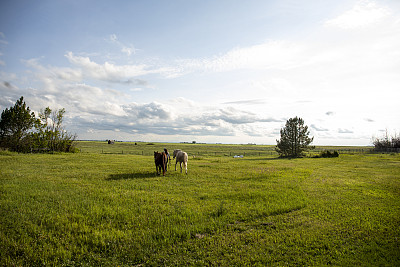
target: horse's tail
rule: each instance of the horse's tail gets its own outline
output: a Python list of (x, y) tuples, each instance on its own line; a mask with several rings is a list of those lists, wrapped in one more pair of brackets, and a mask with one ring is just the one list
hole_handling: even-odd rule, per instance
[(187, 175), (187, 167), (188, 159), (188, 155), (185, 151), (184, 153), (184, 160), (185, 172)]

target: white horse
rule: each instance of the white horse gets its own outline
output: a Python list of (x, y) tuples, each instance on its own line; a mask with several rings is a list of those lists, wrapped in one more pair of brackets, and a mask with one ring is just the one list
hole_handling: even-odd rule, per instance
[(182, 163), (184, 164), (185, 170), (186, 175), (187, 173), (187, 165), (188, 157), (187, 153), (182, 151), (178, 149), (173, 151), (173, 158), (176, 158), (175, 170), (176, 172), (176, 166), (179, 161), (180, 164), (181, 172), (182, 174)]

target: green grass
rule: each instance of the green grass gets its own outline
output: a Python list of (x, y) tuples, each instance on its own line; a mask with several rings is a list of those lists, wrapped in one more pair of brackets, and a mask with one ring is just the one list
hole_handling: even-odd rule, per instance
[[(278, 156), (275, 150), (275, 146), (269, 145), (256, 145), (252, 144), (244, 145), (220, 144), (205, 144), (179, 143), (161, 143), (131, 142), (116, 142), (111, 145), (104, 141), (78, 141), (76, 143), (79, 150), (83, 153), (123, 154), (143, 155), (152, 156), (154, 151), (163, 151), (164, 147), (168, 148), (171, 154), (174, 149), (181, 149), (188, 153), (191, 156), (232, 156), (236, 155), (253, 156)], [(338, 146), (334, 147), (330, 146), (320, 146), (309, 152), (309, 154), (313, 155), (325, 150), (335, 150), (342, 154), (357, 153), (365, 153), (370, 151), (373, 147), (364, 147)]]
[(116, 154), (124, 154), (145, 155), (152, 156), (154, 151), (163, 151), (164, 148), (168, 148), (172, 155), (173, 149), (181, 149), (188, 153), (191, 156), (231, 156), (245, 154), (254, 156), (269, 155), (277, 155), (274, 146), (248, 145), (235, 145), (213, 144), (172, 143), (161, 143), (131, 142), (116, 142), (110, 146), (107, 142), (95, 141), (79, 141), (77, 144), (77, 148), (83, 153), (93, 153)]
[[(400, 264), (400, 155), (368, 154), (344, 155), (331, 159), (318, 159), (306, 158), (289, 160), (254, 156), (241, 159), (217, 156), (189, 157), (188, 175), (175, 172), (173, 164), (165, 177), (156, 175), (153, 157), (129, 154), (103, 154), (87, 153), (65, 154), (18, 154), (2, 152), (0, 158), (0, 265), (130, 266), (135, 265), (240, 265), (276, 265), (395, 266)], [(147, 151), (152, 151), (155, 145), (147, 145)], [(215, 147), (223, 153), (227, 154), (223, 147)], [(167, 148), (181, 144), (169, 144)]]

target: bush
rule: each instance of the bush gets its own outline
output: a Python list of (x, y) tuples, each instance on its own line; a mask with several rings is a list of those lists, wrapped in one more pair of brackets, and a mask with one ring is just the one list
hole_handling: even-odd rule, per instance
[(323, 151), (318, 155), (313, 157), (316, 158), (328, 158), (339, 157), (339, 153), (336, 151), (331, 152), (329, 151)]
[(400, 136), (395, 135), (391, 137), (389, 137), (387, 131), (386, 134), (384, 137), (380, 138), (375, 138), (373, 139), (374, 149), (377, 152), (400, 152)]

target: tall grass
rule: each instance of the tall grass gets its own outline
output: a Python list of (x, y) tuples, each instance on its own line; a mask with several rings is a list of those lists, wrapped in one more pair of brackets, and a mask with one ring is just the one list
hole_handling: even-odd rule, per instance
[(258, 157), (239, 159), (224, 157), (190, 157), (188, 175), (170, 169), (165, 177), (157, 176), (152, 156), (95, 154), (91, 153), (40, 155), (4, 153), (0, 155), (0, 265), (103, 265), (107, 266), (156, 265), (343, 265), (398, 265), (400, 261), (399, 250), (400, 226), (400, 157), (396, 155), (346, 155), (333, 159), (296, 159), (292, 160)]

